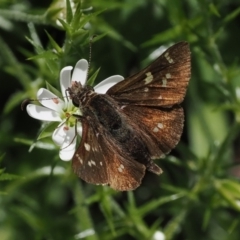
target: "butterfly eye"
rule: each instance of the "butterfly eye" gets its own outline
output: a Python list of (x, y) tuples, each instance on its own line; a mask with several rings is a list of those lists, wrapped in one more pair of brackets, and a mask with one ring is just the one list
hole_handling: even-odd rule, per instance
[(80, 103), (79, 105), (79, 98), (78, 97), (74, 97), (72, 100), (72, 102), (75, 107), (79, 107)]

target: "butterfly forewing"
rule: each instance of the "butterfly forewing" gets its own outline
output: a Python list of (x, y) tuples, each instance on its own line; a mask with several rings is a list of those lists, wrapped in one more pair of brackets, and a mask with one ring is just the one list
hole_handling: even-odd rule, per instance
[(167, 49), (160, 57), (147, 67), (138, 73), (129, 77), (110, 88), (107, 93), (115, 99), (123, 104), (129, 104), (151, 106), (164, 106), (168, 107), (182, 102), (185, 95), (190, 76), (190, 70), (191, 66), (190, 59), (190, 52), (188, 43), (184, 42), (180, 42)]

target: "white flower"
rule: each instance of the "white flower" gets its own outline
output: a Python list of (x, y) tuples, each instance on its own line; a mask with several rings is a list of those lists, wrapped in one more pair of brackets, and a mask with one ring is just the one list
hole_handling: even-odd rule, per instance
[[(88, 62), (84, 59), (80, 59), (76, 64), (71, 77), (72, 66), (65, 67), (61, 70), (60, 77), (60, 81), (61, 91), (63, 96), (63, 100), (59, 98), (54, 94), (48, 90), (43, 88), (39, 89), (37, 93), (37, 97), (42, 105), (42, 106), (31, 104), (27, 105), (27, 111), (30, 116), (34, 118), (39, 120), (52, 122), (55, 121), (60, 123), (53, 133), (52, 136), (53, 141), (60, 147), (59, 155), (62, 160), (66, 161), (71, 160), (75, 152), (77, 138), (75, 129), (77, 129), (77, 133), (81, 136), (82, 131), (82, 127), (80, 122), (75, 120), (77, 119), (72, 114), (82, 115), (80, 109), (76, 107), (71, 103), (73, 102), (66, 97), (66, 89), (71, 86), (71, 81), (76, 81), (80, 82), (84, 86), (87, 80), (88, 66)], [(124, 79), (121, 75), (114, 75), (104, 80), (95, 86), (94, 89), (97, 93), (104, 94), (111, 87), (120, 81)]]
[(154, 234), (152, 238), (152, 240), (165, 240), (165, 236), (164, 233), (158, 230), (157, 230)]

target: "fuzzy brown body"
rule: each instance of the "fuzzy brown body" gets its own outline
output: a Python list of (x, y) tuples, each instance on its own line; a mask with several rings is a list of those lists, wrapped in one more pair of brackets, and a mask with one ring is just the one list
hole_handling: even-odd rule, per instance
[(138, 73), (122, 81), (110, 88), (106, 94), (96, 94), (91, 86), (83, 86), (78, 82), (74, 82), (72, 86), (68, 91), (74, 105), (79, 106), (82, 114), (79, 118), (82, 124), (83, 132), (80, 145), (73, 158), (73, 168), (75, 173), (80, 177), (87, 182), (95, 184), (108, 184), (114, 189), (123, 191), (128, 190), (133, 190), (139, 186), (147, 170), (157, 174), (162, 172), (160, 168), (153, 162), (153, 159), (162, 157), (172, 149), (178, 142), (182, 133), (184, 118), (183, 110), (179, 104), (183, 101), (190, 76), (190, 53), (188, 44), (185, 42), (180, 42), (167, 50), (154, 62), (146, 68)]

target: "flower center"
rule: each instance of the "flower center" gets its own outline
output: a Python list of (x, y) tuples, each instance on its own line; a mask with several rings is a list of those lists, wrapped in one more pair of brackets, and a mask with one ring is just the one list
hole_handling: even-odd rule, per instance
[(65, 124), (70, 127), (74, 127), (75, 126), (77, 122), (77, 118), (73, 115), (75, 114), (76, 115), (81, 115), (81, 113), (78, 107), (76, 107), (72, 104), (68, 105), (64, 110), (63, 108), (62, 120), (65, 121)]

